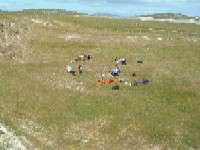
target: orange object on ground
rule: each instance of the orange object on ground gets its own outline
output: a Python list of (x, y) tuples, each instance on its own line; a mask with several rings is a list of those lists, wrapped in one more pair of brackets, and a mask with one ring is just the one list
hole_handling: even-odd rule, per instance
[(104, 83), (106, 81), (104, 80), (100, 79), (102, 80), (98, 80), (98, 82)]
[(105, 84), (110, 84), (115, 81), (113, 80), (112, 79), (108, 81), (108, 82), (102, 79), (101, 79), (97, 81)]

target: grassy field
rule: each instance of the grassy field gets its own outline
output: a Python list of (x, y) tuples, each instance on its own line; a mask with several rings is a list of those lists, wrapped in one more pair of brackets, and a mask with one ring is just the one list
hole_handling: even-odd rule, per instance
[[(24, 143), (29, 150), (35, 148), (42, 149), (160, 149), (200, 149), (200, 78), (200, 26), (192, 24), (176, 24), (164, 22), (144, 22), (128, 19), (115, 19), (95, 17), (63, 11), (30, 10), (23, 12), (0, 12), (0, 20), (2, 32), (0, 34), (0, 121), (14, 131), (17, 136), (25, 138)], [(114, 77), (115, 83), (108, 85), (97, 83), (101, 73), (106, 74), (106, 80), (111, 79), (107, 72), (115, 66), (114, 58), (127, 58), (127, 65), (121, 66), (122, 71), (118, 77)], [(124, 77), (127, 82), (147, 77), (151, 84), (132, 87), (118, 81), (119, 77)], [(81, 64), (85, 70), (82, 75), (73, 76), (64, 70), (69, 63), (75, 69)], [(77, 56), (88, 53), (92, 55), (92, 61), (78, 62), (74, 61)], [(114, 84), (120, 84), (120, 91), (111, 90)], [(144, 64), (136, 64), (141, 59)], [(137, 77), (131, 76), (134, 71)]]

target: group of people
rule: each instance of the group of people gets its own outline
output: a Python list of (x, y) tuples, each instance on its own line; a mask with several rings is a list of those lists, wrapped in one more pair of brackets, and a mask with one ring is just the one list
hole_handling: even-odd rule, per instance
[[(115, 67), (117, 67), (112, 69), (111, 68), (110, 73), (112, 77), (114, 76), (118, 76), (121, 71), (120, 64), (122, 65), (126, 65), (126, 59), (122, 58), (118, 59), (116, 56), (115, 63), (116, 61)], [(148, 84), (150, 82), (146, 77), (141, 80), (139, 80), (139, 82), (135, 79), (136, 75), (136, 73), (134, 73), (131, 75), (135, 78), (131, 81), (133, 82), (124, 82), (125, 85), (136, 86), (139, 84), (137, 83), (144, 84)], [(105, 84), (110, 84), (114, 82), (114, 80), (105, 81), (104, 78), (105, 75), (103, 73), (101, 76), (101, 79), (97, 81), (100, 82), (101, 82)], [(69, 64), (66, 68), (66, 70), (68, 73), (72, 73), (75, 77), (76, 76), (76, 72)], [(84, 70), (83, 66), (79, 65), (78, 66), (77, 70), (79, 74), (81, 74), (85, 71)], [(117, 90), (119, 90), (119, 85), (117, 84), (118, 85), (114, 85), (112, 89)], [(91, 60), (91, 55), (87, 54), (89, 55), (82, 55), (89, 60), (90, 58)], [(119, 78), (119, 82), (123, 82), (125, 78), (121, 77)]]
[[(91, 60), (92, 58), (90, 54), (85, 54), (87, 55), (80, 55), (74, 60), (76, 61), (80, 61)], [(76, 75), (76, 71), (72, 68), (73, 67), (69, 65), (66, 67), (66, 71), (69, 73), (72, 73), (75, 77)], [(79, 65), (77, 69), (78, 73), (81, 74), (85, 71), (84, 70), (83, 66)], [(73, 61), (70, 62), (73, 63)]]
[[(66, 70), (68, 73), (72, 73), (75, 77), (76, 76), (76, 72), (69, 64), (66, 68)], [(80, 65), (79, 64), (78, 69), (79, 74), (82, 74), (84, 70), (82, 66)]]
[(82, 61), (91, 60), (92, 58), (93, 57), (89, 54), (84, 54), (86, 55), (80, 55), (74, 60), (77, 61)]
[(116, 57), (115, 60), (116, 64), (120, 64), (124, 65), (128, 64), (126, 62), (126, 59), (124, 58), (120, 58)]
[[(137, 86), (138, 85), (138, 81), (135, 79), (131, 82), (124, 81), (126, 82), (123, 81), (126, 80), (122, 77), (120, 77), (119, 80), (120, 83), (124, 82), (125, 86), (126, 85), (133, 86)], [(145, 77), (143, 79), (139, 80), (139, 83), (142, 84), (149, 84), (150, 81)], [(117, 84), (115, 85), (114, 85), (112, 89), (115, 90), (119, 90), (119, 85)]]
[[(126, 59), (122, 58), (118, 59), (118, 57), (116, 57), (115, 60), (116, 64), (115, 65), (116, 68), (115, 69), (111, 69), (111, 75), (115, 76), (120, 74), (118, 74), (120, 71), (120, 65), (119, 67), (120, 63), (122, 65), (126, 65), (127, 63), (126, 64)], [(137, 83), (144, 84), (149, 84), (150, 81), (145, 77), (142, 79), (137, 81), (135, 77), (136, 77), (136, 73), (134, 73), (133, 72), (132, 77), (134, 77), (133, 81), (131, 82), (124, 82), (125, 85), (133, 86), (137, 86), (139, 84)], [(117, 84), (118, 85), (114, 85), (112, 89), (115, 90), (119, 90), (119, 85)], [(119, 80), (120, 83), (124, 81), (124, 78), (122, 77), (120, 77)]]

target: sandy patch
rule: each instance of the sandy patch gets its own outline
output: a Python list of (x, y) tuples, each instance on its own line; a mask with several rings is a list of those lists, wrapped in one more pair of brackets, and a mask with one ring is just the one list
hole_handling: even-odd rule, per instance
[(59, 37), (60, 39), (64, 39), (66, 41), (70, 40), (79, 39), (81, 38), (81, 36), (77, 34), (66, 34), (64, 35), (60, 35)]
[(38, 19), (31, 19), (31, 21), (37, 24), (40, 24), (46, 27), (52, 27), (53, 25), (49, 22)]

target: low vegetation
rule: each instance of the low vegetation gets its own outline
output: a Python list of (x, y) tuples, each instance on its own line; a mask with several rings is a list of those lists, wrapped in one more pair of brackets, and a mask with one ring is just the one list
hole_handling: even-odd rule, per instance
[[(0, 77), (0, 122), (14, 131), (28, 149), (34, 148), (43, 149), (169, 149), (200, 149), (200, 128), (200, 93), (200, 67), (200, 39), (199, 32), (200, 26), (192, 24), (177, 24), (162, 22), (142, 22), (137, 20), (102, 18), (58, 10), (28, 10), (21, 12), (10, 12), (0, 11)], [(100, 74), (105, 74), (105, 79), (110, 80), (108, 71), (115, 66), (115, 57), (127, 59), (127, 65), (120, 66), (122, 71), (119, 77), (114, 77), (115, 82), (109, 85), (99, 83)], [(66, 65), (70, 65), (77, 70), (79, 64), (84, 67), (84, 73), (74, 76), (65, 71)], [(145, 76), (151, 82), (147, 85), (128, 86), (123, 83), (142, 80)], [(92, 55), (93, 60), (79, 62), (74, 59), (79, 55), (88, 54)], [(114, 84), (118, 84), (120, 88), (117, 92), (111, 89)], [(126, 80), (121, 83), (117, 80), (122, 76)], [(136, 60), (142, 60), (143, 64), (138, 64)], [(132, 73), (136, 73), (136, 77), (132, 77)]]

